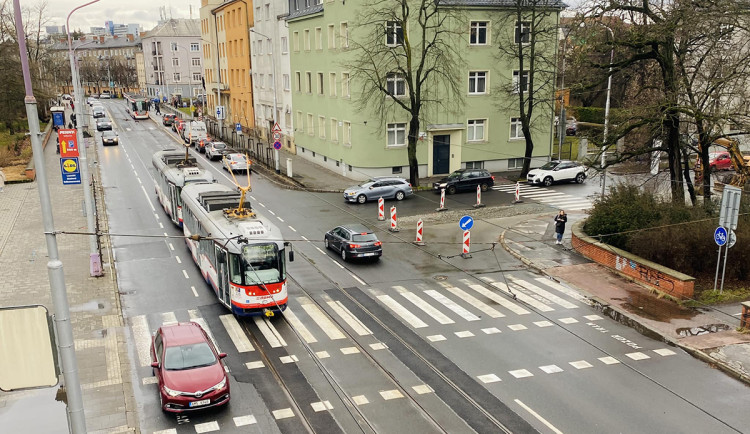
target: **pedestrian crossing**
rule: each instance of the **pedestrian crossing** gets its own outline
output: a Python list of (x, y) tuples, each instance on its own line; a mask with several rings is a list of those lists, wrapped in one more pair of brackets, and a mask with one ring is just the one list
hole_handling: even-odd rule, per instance
[[(589, 199), (567, 194), (553, 190), (549, 188), (536, 186), (521, 183), (519, 187), (521, 199), (526, 198), (532, 199), (539, 202), (569, 211), (590, 209), (594, 203)], [(516, 184), (493, 185), (493, 190), (499, 191), (511, 194), (516, 194)]]

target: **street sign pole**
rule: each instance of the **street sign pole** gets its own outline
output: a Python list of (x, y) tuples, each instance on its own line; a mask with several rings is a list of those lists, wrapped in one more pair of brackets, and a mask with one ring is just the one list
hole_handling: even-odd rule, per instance
[(714, 292), (717, 288), (718, 282), (718, 278), (721, 260), (721, 254), (722, 246), (719, 246), (718, 253), (716, 269), (715, 277), (714, 290)]

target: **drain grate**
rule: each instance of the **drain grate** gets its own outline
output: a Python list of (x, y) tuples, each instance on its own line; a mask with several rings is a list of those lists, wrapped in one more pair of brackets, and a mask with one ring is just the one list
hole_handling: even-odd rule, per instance
[(448, 279), (448, 276), (442, 275), (436, 275), (438, 276), (434, 276), (433, 278), (438, 281), (443, 281)]

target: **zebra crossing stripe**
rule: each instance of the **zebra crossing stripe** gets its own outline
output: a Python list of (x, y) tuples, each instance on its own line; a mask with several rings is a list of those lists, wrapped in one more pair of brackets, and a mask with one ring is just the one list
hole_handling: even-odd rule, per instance
[(418, 295), (408, 291), (403, 286), (394, 286), (393, 288), (414, 305), (426, 313), (442, 325), (453, 324), (453, 320), (425, 301), (420, 297)]
[(151, 362), (150, 348), (151, 344), (151, 335), (146, 317), (143, 315), (132, 317), (131, 322), (131, 328), (132, 330), (136, 348), (141, 366), (144, 367), (149, 366)]
[(297, 316), (293, 312), (288, 306), (284, 313), (284, 317), (289, 321), (292, 326), (302, 337), (308, 344), (317, 342), (317, 339), (310, 332), (302, 323)]
[(263, 317), (254, 317), (254, 321), (257, 326), (269, 344), (273, 348), (284, 347), (288, 346), (284, 340), (272, 324)]
[(345, 335), (340, 330), (317, 306), (311, 302), (308, 302), (300, 305), (304, 310), (328, 336), (331, 340), (344, 339)]
[(188, 311), (190, 317), (190, 321), (199, 324), (205, 331), (213, 343), (217, 351), (218, 352), (222, 352), (216, 340), (207, 324), (204, 319), (200, 316), (198, 310), (192, 309)]
[[(513, 312), (518, 315), (523, 315), (531, 313), (527, 310), (507, 299), (503, 296), (492, 291), (482, 285), (470, 283), (467, 279), (463, 279), (460, 281), (473, 290), (482, 295)], [(504, 289), (507, 293), (507, 288)]]
[(370, 330), (360, 321), (339, 301), (328, 301), (327, 303), (359, 336), (364, 336), (373, 334)]
[(428, 295), (449, 309), (463, 318), (468, 321), (478, 321), (480, 318), (470, 312), (438, 292), (434, 290), (425, 290), (424, 293)]
[(245, 333), (242, 330), (234, 315), (229, 314), (219, 316), (221, 321), (228, 333), (238, 352), (240, 353), (253, 351), (255, 350)]
[(578, 292), (568, 288), (556, 282), (546, 278), (539, 277), (535, 279), (535, 281), (552, 288), (570, 297), (579, 301), (587, 303), (588, 301), (585, 297), (578, 293)]
[[(547, 305), (528, 295), (522, 291), (526, 290), (521, 287), (520, 290), (515, 292), (516, 298), (526, 303), (543, 312), (550, 312), (555, 310), (555, 309)], [(496, 282), (492, 279), (488, 277), (482, 277), (482, 279), (486, 281), (492, 285), (502, 290), (508, 290), (507, 286), (501, 282)]]
[(574, 309), (578, 308), (578, 306), (563, 299), (554, 294), (528, 282), (514, 278), (509, 276), (509, 280), (515, 284), (523, 287), (553, 302), (559, 305), (564, 308), (570, 309)]
[(391, 297), (388, 295), (378, 295), (377, 298), (384, 304), (388, 307), (395, 313), (408, 323), (414, 328), (423, 328), (428, 326), (427, 324), (413, 314), (407, 309)]
[(537, 198), (543, 198), (538, 200), (542, 200), (545, 198), (553, 198), (561, 196), (566, 196), (566, 194), (560, 192), (546, 191), (539, 191), (541, 192), (528, 193), (524, 195), (524, 197), (536, 199)]
[(174, 313), (175, 312), (166, 312), (162, 313), (162, 325), (170, 325), (178, 323), (177, 319)]
[(492, 318), (496, 318), (505, 317), (505, 315), (483, 302), (459, 288), (448, 283), (444, 282), (440, 282), (440, 285), (457, 297), (475, 307)]

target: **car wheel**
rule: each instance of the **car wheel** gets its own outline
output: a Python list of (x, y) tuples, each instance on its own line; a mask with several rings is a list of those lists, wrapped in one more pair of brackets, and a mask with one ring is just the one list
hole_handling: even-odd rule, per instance
[(329, 250), (330, 246), (328, 238), (325, 238), (324, 241), (324, 245), (327, 250), (328, 248)]
[(347, 261), (347, 256), (345, 248), (342, 245), (341, 252), (341, 257), (343, 261)]
[(395, 199), (398, 201), (400, 201), (404, 199), (405, 195), (403, 191), (397, 191), (395, 195)]
[(447, 193), (453, 195), (451, 194), (455, 194), (457, 190), (455, 186), (451, 185), (452, 186), (448, 186), (446, 190)]
[(481, 191), (484, 192), (488, 191), (489, 189), (489, 185), (486, 183), (481, 183), (480, 186)]
[(366, 203), (367, 199), (365, 195), (364, 194), (360, 194), (357, 198), (357, 202), (361, 204), (362, 204)]
[(553, 182), (553, 178), (549, 176), (545, 178), (544, 178), (543, 182), (544, 186), (548, 186), (547, 187), (551, 186)]
[(576, 175), (575, 181), (576, 183), (581, 184), (585, 181), (585, 175), (584, 173), (580, 173)]

